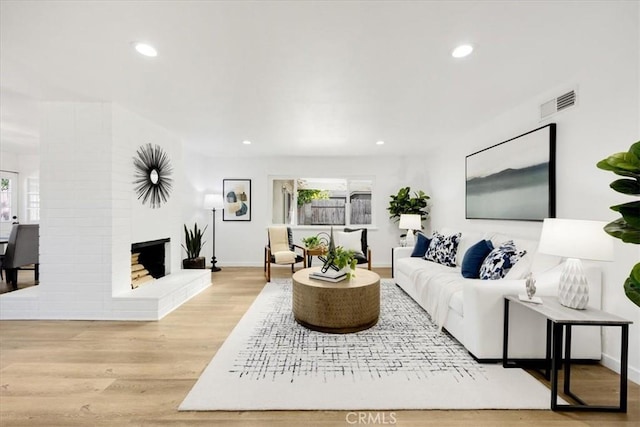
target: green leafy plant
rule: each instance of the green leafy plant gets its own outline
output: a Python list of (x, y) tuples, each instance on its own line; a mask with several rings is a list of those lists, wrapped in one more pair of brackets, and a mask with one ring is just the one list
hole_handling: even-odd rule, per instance
[[(597, 167), (603, 170), (610, 171), (617, 175), (625, 177), (614, 181), (609, 185), (613, 190), (620, 193), (633, 196), (640, 196), (640, 140), (632, 145), (627, 152), (616, 153), (597, 163)], [(609, 207), (620, 214), (621, 218), (611, 222), (604, 227), (605, 231), (612, 236), (621, 240), (626, 243), (640, 244), (640, 200)], [(630, 275), (624, 283), (625, 294), (633, 303), (640, 307), (640, 262), (632, 268)]]
[(333, 264), (340, 269), (348, 267), (351, 271), (347, 273), (347, 277), (351, 278), (353, 275), (352, 271), (356, 268), (357, 264), (357, 260), (355, 258), (355, 251), (351, 250), (347, 250), (340, 246), (338, 246), (335, 251), (334, 259)]
[(194, 224), (193, 230), (189, 230), (186, 225), (184, 225), (185, 239), (185, 244), (181, 245), (187, 253), (187, 259), (193, 259), (198, 258), (201, 251), (203, 247), (205, 242), (203, 238), (204, 233), (208, 226), (205, 226), (204, 229), (199, 229), (196, 222)]
[(322, 244), (320, 237), (316, 235), (317, 236), (310, 236), (306, 238), (303, 238), (302, 241), (305, 247), (309, 249), (314, 249), (320, 247)]
[(336, 248), (335, 254), (334, 263), (337, 267), (341, 269), (347, 267), (351, 269), (356, 268), (357, 262), (355, 258), (355, 251), (351, 250), (346, 250), (341, 245)]
[(324, 190), (310, 189), (298, 189), (297, 204), (299, 208), (305, 204), (310, 203), (314, 200), (324, 200), (329, 199), (329, 195), (328, 191)]
[(426, 208), (430, 197), (421, 190), (414, 192), (412, 198), (410, 187), (402, 187), (396, 195), (391, 195), (388, 209), (390, 218), (397, 222), (402, 214), (420, 214), (422, 221), (426, 219), (428, 215)]

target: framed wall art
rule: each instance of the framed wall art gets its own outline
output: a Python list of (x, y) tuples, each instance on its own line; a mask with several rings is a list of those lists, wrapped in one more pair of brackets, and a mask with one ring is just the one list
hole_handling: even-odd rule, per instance
[(223, 194), (224, 198), (223, 221), (251, 221), (251, 179), (223, 179)]
[(466, 156), (466, 191), (465, 206), (467, 219), (485, 219), (539, 221), (555, 217), (555, 156), (556, 124), (552, 123)]

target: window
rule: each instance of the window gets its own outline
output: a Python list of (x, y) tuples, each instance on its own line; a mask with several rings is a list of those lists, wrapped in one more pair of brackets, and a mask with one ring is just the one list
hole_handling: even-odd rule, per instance
[(31, 177), (27, 179), (27, 222), (38, 222), (40, 219), (40, 209), (39, 178)]
[(342, 225), (362, 226), (372, 224), (372, 203), (373, 179), (319, 178), (271, 178), (272, 200), (272, 223), (305, 226), (327, 226)]
[(14, 172), (0, 171), (0, 222), (6, 222), (10, 223), (14, 221), (14, 217), (18, 217), (18, 174)]

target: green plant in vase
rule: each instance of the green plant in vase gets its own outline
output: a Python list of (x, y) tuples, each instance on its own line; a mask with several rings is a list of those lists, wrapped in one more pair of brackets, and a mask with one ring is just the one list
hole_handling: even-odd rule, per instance
[(302, 239), (302, 241), (304, 245), (307, 249), (315, 249), (321, 246), (322, 246), (322, 242), (319, 236), (315, 235), (317, 236), (310, 236)]
[[(620, 193), (633, 196), (640, 196), (640, 140), (632, 145), (627, 152), (616, 153), (597, 163), (598, 168), (612, 172), (617, 175), (625, 177), (614, 181), (609, 185), (613, 190)], [(604, 227), (605, 231), (612, 236), (621, 240), (626, 243), (640, 244), (640, 200), (612, 206), (611, 209), (621, 214), (621, 218), (611, 222)], [(636, 263), (624, 284), (625, 294), (633, 303), (640, 307), (640, 263)]]
[(347, 250), (340, 246), (338, 246), (335, 251), (334, 261), (334, 265), (340, 270), (348, 268), (347, 277), (350, 278), (355, 277), (355, 269), (357, 265), (357, 261), (355, 258), (355, 252), (352, 250)]
[(205, 242), (203, 238), (204, 233), (208, 226), (205, 226), (204, 229), (199, 229), (196, 222), (194, 224), (194, 228), (190, 231), (185, 224), (184, 226), (185, 240), (185, 244), (181, 245), (187, 254), (187, 258), (183, 260), (183, 268), (188, 269), (201, 269), (205, 268), (205, 258), (199, 256)]

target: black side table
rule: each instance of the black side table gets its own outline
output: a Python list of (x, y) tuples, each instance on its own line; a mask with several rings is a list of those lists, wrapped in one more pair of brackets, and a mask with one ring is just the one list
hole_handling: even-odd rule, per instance
[[(550, 368), (551, 396), (551, 409), (555, 411), (592, 411), (627, 412), (628, 343), (628, 334), (630, 321), (597, 309), (590, 308), (579, 310), (572, 309), (561, 305), (556, 297), (542, 297), (543, 304), (538, 304), (521, 301), (517, 295), (504, 295), (504, 302), (503, 368), (517, 367), (508, 357), (508, 342), (509, 308), (510, 303), (518, 304), (543, 316), (547, 319), (546, 352), (547, 379), (549, 379), (549, 366)], [(571, 328), (575, 325), (606, 326), (619, 326), (621, 330), (620, 396), (619, 406), (589, 405), (570, 391), (571, 343)], [(564, 363), (564, 392), (579, 404), (557, 404), (558, 386), (558, 373), (562, 360), (563, 335), (565, 348)]]

